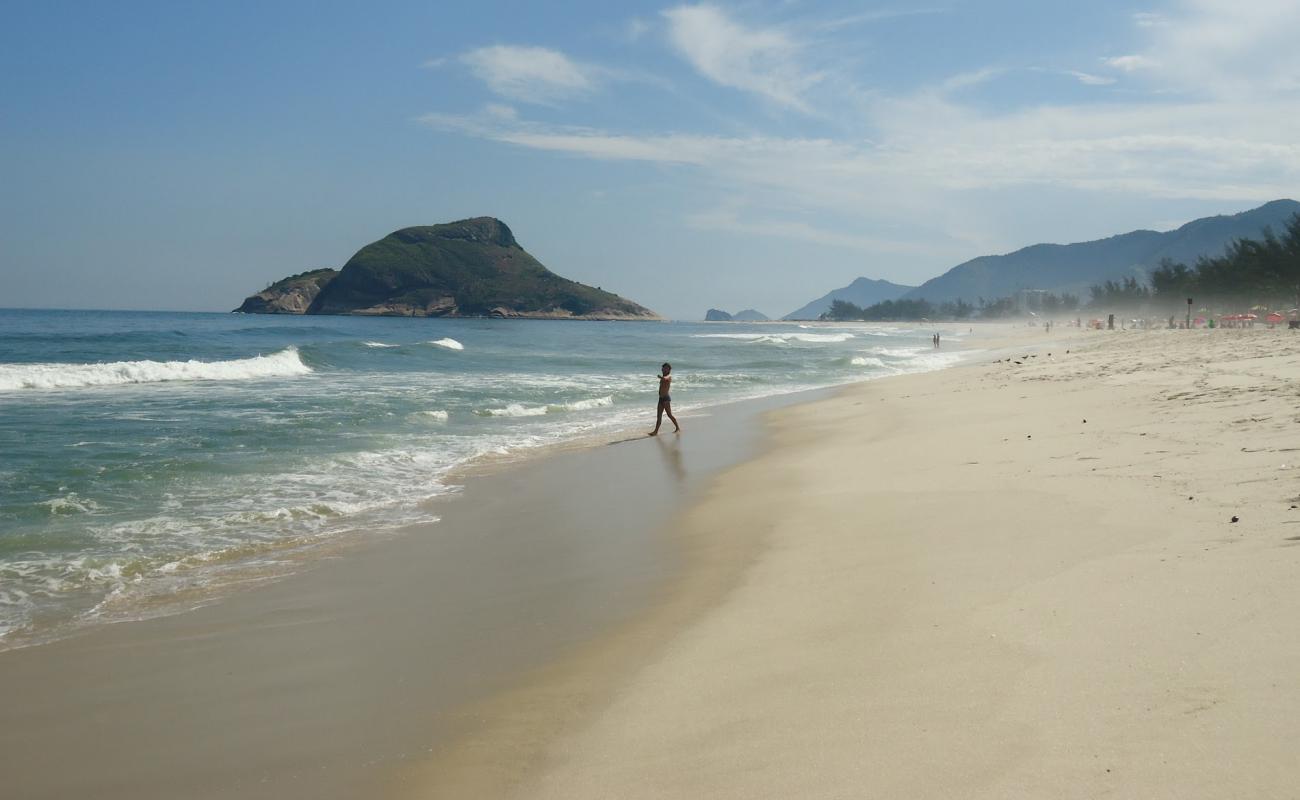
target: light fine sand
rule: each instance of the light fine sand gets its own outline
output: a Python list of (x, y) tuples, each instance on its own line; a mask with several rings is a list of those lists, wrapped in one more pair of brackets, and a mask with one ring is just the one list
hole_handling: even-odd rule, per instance
[(530, 798), (796, 797), (877, 798), (1300, 797), (1300, 425), (1300, 335), (1283, 330), (1062, 333), (1051, 346), (974, 357), (972, 366), (861, 384), (825, 400), (779, 411), (769, 421), (771, 445), (765, 454), (728, 471), (680, 523), (681, 540), (700, 562), (735, 559), (691, 613), (670, 613), (671, 633), (625, 633), (636, 656), (618, 680), (595, 673), (617, 661), (575, 659), (561, 691), (513, 694), (510, 708), (572, 704), (584, 712), (533, 732), (532, 750), (505, 736), (499, 749), (486, 734), (475, 743), (482, 757), (513, 773), (503, 784), (509, 793)]

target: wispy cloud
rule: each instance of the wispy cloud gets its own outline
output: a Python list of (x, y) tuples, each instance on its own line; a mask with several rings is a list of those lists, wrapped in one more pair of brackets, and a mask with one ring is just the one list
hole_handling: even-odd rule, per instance
[(1142, 29), (1150, 36), (1150, 46), (1141, 54), (1162, 82), (1191, 92), (1225, 98), (1251, 97), (1263, 102), (1276, 101), (1278, 95), (1292, 97), (1300, 87), (1300, 11), (1300, 4), (1292, 0), (1184, 0), (1162, 16), (1161, 24)]
[(1114, 77), (1102, 76), (1080, 71), (1072, 70), (1066, 70), (1065, 74), (1069, 75), (1075, 78), (1082, 84), (1095, 86), (1112, 85), (1118, 81)]
[(1152, 59), (1146, 56), (1137, 54), (1104, 58), (1103, 63), (1110, 67), (1126, 72), (1133, 72), (1154, 67), (1158, 64)]
[(798, 58), (801, 47), (786, 31), (775, 27), (749, 27), (735, 20), (719, 8), (711, 5), (677, 6), (661, 13), (668, 24), (668, 39), (673, 48), (703, 76), (720, 85), (754, 94), (779, 106), (806, 112), (810, 109), (804, 93), (824, 78), (822, 74), (804, 69)]
[(1133, 14), (1133, 20), (1138, 27), (1144, 28), (1161, 27), (1167, 24), (1166, 18), (1162, 14), (1151, 12), (1137, 12)]
[(955, 74), (941, 81), (935, 89), (939, 94), (948, 94), (986, 83), (1004, 74), (1006, 69), (998, 67), (986, 67), (975, 70)]
[(497, 95), (519, 101), (548, 105), (563, 100), (588, 94), (598, 87), (601, 75), (600, 68), (576, 62), (557, 50), (534, 46), (493, 45), (472, 50), (462, 55), (459, 59)]
[(814, 25), (815, 29), (827, 31), (835, 31), (851, 27), (905, 17), (931, 15), (944, 13), (946, 9), (938, 7), (898, 8), (879, 9), (847, 15)]
[(817, 138), (729, 137), (688, 134), (625, 135), (598, 129), (501, 120), (484, 116), (426, 115), (420, 119), (427, 125), (528, 148), (604, 160), (648, 161), (703, 169), (735, 193), (771, 191), (771, 198), (797, 198), (804, 209), (884, 209), (903, 196), (925, 195), (930, 202), (944, 192), (993, 190), (1017, 186), (1049, 186), (1094, 191), (1140, 192), (1149, 196), (1239, 200), (1267, 198), (1300, 180), (1300, 119), (1278, 119), (1264, 110), (1188, 104), (1137, 108), (1124, 105), (1034, 108), (997, 116), (983, 115), (931, 95), (892, 100), (880, 107), (881, 142), (851, 142)]
[[(1023, 70), (989, 67), (963, 72), (904, 94), (865, 90), (817, 131), (835, 130), (835, 135), (801, 136), (782, 119), (782, 136), (769, 133), (759, 124), (728, 128), (756, 132), (744, 135), (545, 124), (501, 106), (470, 114), (428, 114), (421, 121), (432, 128), (572, 158), (652, 163), (699, 178), (698, 206), (681, 212), (690, 226), (808, 241), (861, 251), (906, 256), (909, 237), (890, 233), (926, 219), (928, 240), (954, 253), (991, 248), (986, 227), (970, 221), (1011, 212), (987, 198), (1120, 197), (1240, 204), (1293, 195), (1300, 182), (1300, 61), (1300, 10), (1294, 0), (1262, 0), (1248, 6), (1226, 0), (1190, 0), (1154, 20), (1135, 16), (1138, 45), (1125, 54), (1105, 58), (1095, 71), (1040, 68), (1098, 88), (1124, 80), (1133, 91), (1103, 94), (1110, 102), (1063, 102), (1007, 106), (965, 89), (995, 79), (1014, 81)], [(746, 26), (712, 5), (672, 7), (662, 15), (670, 46), (711, 83), (752, 94), (780, 107), (808, 111), (812, 88), (824, 93), (823, 74), (808, 68), (807, 45), (787, 28)], [(586, 82), (547, 80), (578, 93), (601, 80), (598, 72)], [(967, 247), (937, 234), (956, 230)], [(824, 80), (839, 86), (843, 77), (835, 71)]]

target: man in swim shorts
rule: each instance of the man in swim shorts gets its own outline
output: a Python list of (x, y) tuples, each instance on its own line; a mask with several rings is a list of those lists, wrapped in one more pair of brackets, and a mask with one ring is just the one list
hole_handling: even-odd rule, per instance
[(662, 373), (658, 376), (659, 383), (657, 412), (655, 429), (648, 435), (656, 436), (659, 432), (665, 412), (674, 425), (676, 432), (680, 432), (680, 426), (672, 412), (670, 391), (671, 387), (671, 365), (665, 362), (662, 366)]

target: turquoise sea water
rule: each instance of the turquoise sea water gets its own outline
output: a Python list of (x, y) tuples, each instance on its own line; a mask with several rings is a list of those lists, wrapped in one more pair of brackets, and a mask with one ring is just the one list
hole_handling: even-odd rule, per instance
[(659, 363), (674, 363), (674, 406), (680, 412), (725, 402), (942, 367), (957, 357), (930, 349), (931, 329), (787, 324), (624, 323), (251, 316), (224, 314), (0, 310), (0, 648), (40, 640), (82, 625), (166, 610), (168, 598), (192, 602), (211, 588), (284, 567), (317, 545), (433, 519), (428, 500), (449, 491), (448, 473), (479, 458), (517, 455), (565, 440), (652, 423)]

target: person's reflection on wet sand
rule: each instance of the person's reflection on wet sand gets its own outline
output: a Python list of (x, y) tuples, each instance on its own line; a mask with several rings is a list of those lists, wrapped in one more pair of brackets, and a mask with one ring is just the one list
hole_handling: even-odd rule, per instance
[(667, 466), (675, 479), (680, 483), (684, 483), (687, 477), (682, 458), (680, 440), (676, 439), (657, 438), (658, 445)]

